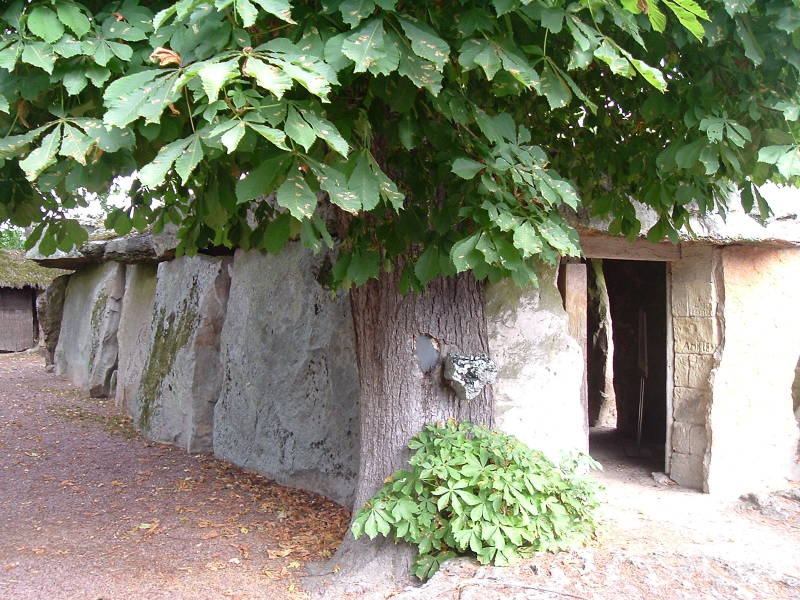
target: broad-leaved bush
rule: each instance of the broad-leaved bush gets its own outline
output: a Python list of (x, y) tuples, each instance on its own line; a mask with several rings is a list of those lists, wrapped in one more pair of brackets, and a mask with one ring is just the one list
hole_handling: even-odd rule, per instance
[(414, 453), (410, 460), (410, 470), (397, 470), (382, 488), (357, 514), (352, 525), (352, 532), (356, 538), (366, 534), (372, 539), (379, 535), (417, 545), (418, 554), (412, 571), (423, 580), (435, 573), (444, 560), (459, 555), (474, 555), (483, 564), (508, 565), (537, 551), (557, 551), (581, 544), (589, 539), (595, 531), (599, 484), (585, 475), (587, 468), (600, 468), (599, 464), (585, 454), (575, 454), (557, 466), (541, 452), (530, 448), (512, 436), (469, 423), (451, 421), (446, 424), (429, 425), (408, 443)]

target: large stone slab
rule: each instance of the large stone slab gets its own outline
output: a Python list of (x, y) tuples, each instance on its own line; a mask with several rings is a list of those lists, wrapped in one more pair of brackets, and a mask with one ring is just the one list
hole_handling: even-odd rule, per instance
[(722, 250), (722, 268), (725, 294), (720, 294), (725, 328), (720, 361), (715, 377), (709, 418), (711, 431), (708, 464), (708, 492), (731, 495), (773, 487), (782, 488), (793, 471), (796, 455), (798, 432), (793, 413), (792, 387), (800, 348), (800, 321), (797, 317), (800, 294), (797, 277), (800, 272), (800, 249), (749, 248), (732, 246)]
[(346, 506), (352, 505), (358, 466), (359, 434), (358, 381), (352, 323), (348, 299), (342, 295), (334, 297), (316, 279), (325, 259), (312, 255), (299, 245), (292, 245), (278, 255), (238, 251), (235, 258), (228, 312), (222, 335), (221, 349), (224, 379), (219, 401), (215, 407), (214, 449), (217, 456), (286, 484), (318, 492)]
[(567, 317), (555, 281), (555, 275), (552, 271), (541, 274), (539, 289), (521, 289), (509, 280), (491, 286), (487, 289), (486, 312), (491, 354), (498, 367), (498, 376), (493, 386), (497, 425), (499, 429), (514, 435), (529, 446), (542, 451), (557, 462), (563, 452), (578, 450), (588, 453), (588, 430), (586, 409), (581, 401), (584, 361), (579, 343), (569, 335)]
[(148, 355), (156, 287), (157, 265), (151, 264), (133, 264), (126, 267), (126, 282), (118, 331), (119, 356), (115, 400), (118, 407), (127, 411), (136, 397), (141, 377), (148, 362)]
[(125, 266), (114, 262), (87, 267), (69, 277), (65, 296), (58, 342), (55, 353), (56, 373), (68, 378), (93, 397), (106, 397), (113, 394), (113, 382), (118, 359), (117, 331), (125, 282)]
[[(228, 268), (232, 258), (197, 256), (182, 258), (158, 264), (151, 323), (147, 338), (144, 367), (136, 394), (130, 406), (135, 423), (149, 439), (173, 444), (192, 452), (211, 452), (213, 448), (213, 409), (219, 395), (222, 371), (219, 356), (219, 335), (224, 321), (230, 283)], [(130, 374), (138, 357), (131, 357)]]

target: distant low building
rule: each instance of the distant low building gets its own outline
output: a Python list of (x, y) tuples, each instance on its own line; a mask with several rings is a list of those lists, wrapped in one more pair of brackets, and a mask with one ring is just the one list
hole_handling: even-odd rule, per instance
[(11, 250), (0, 250), (0, 352), (13, 352), (26, 350), (35, 346), (39, 338), (39, 328), (36, 312), (36, 298), (54, 279), (67, 271), (43, 267), (25, 257), (23, 252)]

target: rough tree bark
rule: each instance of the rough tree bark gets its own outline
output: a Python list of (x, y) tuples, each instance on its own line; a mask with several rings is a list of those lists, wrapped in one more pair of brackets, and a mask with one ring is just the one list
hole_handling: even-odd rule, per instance
[[(491, 426), (493, 422), (493, 404), (490, 388), (471, 401), (460, 401), (445, 384), (442, 375), (443, 360), (450, 353), (471, 354), (489, 354), (483, 287), (471, 274), (433, 280), (423, 294), (400, 295), (398, 291), (399, 268), (393, 274), (385, 274), (350, 292), (355, 331), (361, 390), (360, 397), (361, 430), (360, 467), (354, 510), (358, 510), (383, 484), (385, 479), (396, 470), (407, 466), (409, 439), (429, 423), (455, 418)], [(349, 532), (333, 561), (341, 568), (340, 576), (327, 591), (327, 597), (334, 597), (343, 590), (375, 593), (410, 581), (410, 566), (414, 550), (406, 545), (396, 545), (382, 538), (354, 540)]]

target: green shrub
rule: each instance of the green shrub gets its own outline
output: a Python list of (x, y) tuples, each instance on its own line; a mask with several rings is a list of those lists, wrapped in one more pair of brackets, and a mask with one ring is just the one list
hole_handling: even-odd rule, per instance
[(411, 470), (398, 470), (357, 514), (351, 527), (355, 537), (381, 535), (417, 545), (418, 555), (413, 567), (414, 574), (421, 579), (431, 576), (443, 561), (457, 555), (475, 555), (480, 562), (506, 566), (537, 551), (558, 551), (585, 542), (595, 531), (598, 483), (581, 475), (587, 467), (600, 468), (599, 464), (585, 454), (576, 454), (557, 467), (540, 452), (527, 447), (514, 437), (465, 422), (450, 421), (445, 425), (429, 425), (408, 443), (414, 453), (410, 460)]

